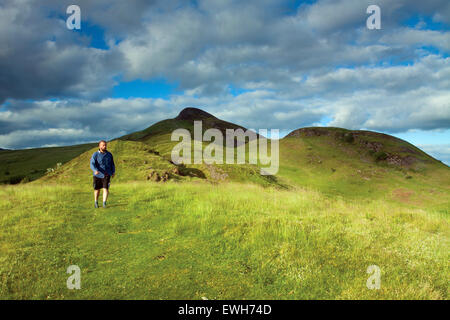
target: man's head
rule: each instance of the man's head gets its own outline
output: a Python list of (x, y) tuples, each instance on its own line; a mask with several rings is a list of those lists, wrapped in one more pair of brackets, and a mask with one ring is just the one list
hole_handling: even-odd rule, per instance
[(107, 142), (103, 140), (101, 140), (98, 145), (99, 146), (99, 150), (102, 152), (105, 152), (107, 148)]

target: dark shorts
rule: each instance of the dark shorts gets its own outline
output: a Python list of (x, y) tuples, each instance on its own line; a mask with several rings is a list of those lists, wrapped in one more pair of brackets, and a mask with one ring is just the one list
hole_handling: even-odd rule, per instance
[(95, 190), (98, 190), (103, 188), (108, 189), (109, 189), (110, 183), (110, 176), (106, 176), (103, 178), (99, 178), (95, 176), (93, 176), (93, 186)]

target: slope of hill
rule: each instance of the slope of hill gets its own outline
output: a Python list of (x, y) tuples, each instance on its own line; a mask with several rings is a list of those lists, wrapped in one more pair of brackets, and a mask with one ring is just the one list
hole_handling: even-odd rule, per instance
[(47, 172), (47, 168), (55, 168), (58, 162), (63, 164), (76, 157), (87, 150), (90, 149), (96, 145), (96, 143), (91, 143), (89, 144), (85, 144), (60, 147), (55, 147), (39, 148), (19, 150), (7, 150), (5, 149), (0, 152), (0, 183), (15, 184), (23, 181), (25, 182), (34, 180), (40, 178)]
[(398, 201), (410, 205), (422, 206), (432, 204), (445, 211), (450, 207), (450, 168), (431, 157), (419, 149), (403, 140), (384, 134), (366, 131), (354, 131), (338, 128), (303, 128), (292, 132), (280, 141), (280, 170), (279, 175), (294, 184), (311, 187), (333, 196), (341, 195), (346, 197), (373, 198)]
[[(172, 162), (169, 156), (160, 154), (158, 150), (158, 145), (152, 145), (139, 141), (114, 140), (108, 143), (108, 149), (114, 156), (117, 174), (113, 181), (119, 182), (136, 181), (163, 182), (168, 181), (180, 182), (185, 181), (205, 181), (214, 183), (218, 182), (229, 181), (253, 182), (265, 186), (280, 186), (274, 177), (260, 175), (258, 167), (253, 165), (211, 165), (205, 164), (193, 165), (177, 165)], [(64, 183), (70, 181), (77, 183), (82, 183), (89, 186), (92, 181), (92, 172), (89, 166), (89, 162), (92, 155), (98, 148), (94, 147), (75, 158), (59, 168), (54, 170), (35, 182), (38, 183)]]
[(170, 134), (174, 129), (183, 128), (190, 130), (193, 135), (193, 124), (195, 120), (202, 121), (203, 131), (209, 128), (216, 128), (225, 133), (225, 129), (236, 129), (240, 128), (246, 130), (244, 127), (228, 122), (221, 120), (210, 114), (198, 108), (184, 108), (178, 115), (178, 116), (172, 119), (168, 119), (158, 122), (143, 130), (120, 137), (121, 140), (138, 140), (145, 141), (153, 136)]
[[(194, 137), (194, 121), (198, 120), (202, 121), (202, 135), (207, 129), (214, 128), (219, 130), (225, 135), (226, 129), (238, 129), (247, 130), (245, 127), (221, 120), (202, 110), (195, 108), (185, 108), (180, 112), (178, 116), (172, 119), (167, 119), (156, 123), (146, 129), (117, 138), (116, 140), (123, 141), (134, 141), (143, 143), (149, 146), (170, 162), (172, 149), (179, 141), (171, 141), (172, 132), (177, 129), (187, 129), (191, 134), (192, 140)], [(274, 176), (264, 176), (260, 174), (260, 169), (256, 166), (251, 164), (235, 165), (218, 164), (210, 165), (204, 164), (189, 164), (185, 166), (191, 169), (200, 171), (211, 181), (229, 181), (252, 182), (263, 185), (269, 185), (283, 187), (287, 187)], [(203, 142), (203, 148), (207, 146), (210, 142)], [(192, 145), (191, 151), (192, 155), (194, 151)], [(235, 142), (235, 148), (238, 143)], [(225, 157), (223, 162), (225, 163)]]
[(163, 155), (170, 156), (171, 150), (178, 143), (171, 140), (171, 135), (174, 130), (179, 129), (185, 129), (189, 131), (194, 138), (194, 121), (198, 120), (202, 121), (202, 135), (207, 129), (214, 128), (220, 130), (225, 136), (225, 129), (238, 129), (247, 130), (246, 128), (217, 118), (210, 114), (202, 110), (195, 108), (185, 108), (180, 112), (178, 116), (172, 119), (168, 119), (158, 122), (143, 130), (120, 137), (117, 139), (122, 140), (140, 141), (151, 145)]

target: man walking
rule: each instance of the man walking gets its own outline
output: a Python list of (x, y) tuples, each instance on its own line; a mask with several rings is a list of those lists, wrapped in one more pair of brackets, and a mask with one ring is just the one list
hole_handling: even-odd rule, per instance
[(93, 181), (95, 204), (95, 208), (98, 208), (98, 200), (100, 191), (103, 187), (103, 207), (106, 208), (106, 202), (108, 197), (110, 182), (110, 178), (115, 176), (115, 166), (112, 154), (107, 150), (107, 145), (106, 141), (102, 140), (99, 143), (99, 150), (94, 153), (91, 158), (90, 163), (90, 167), (93, 172)]

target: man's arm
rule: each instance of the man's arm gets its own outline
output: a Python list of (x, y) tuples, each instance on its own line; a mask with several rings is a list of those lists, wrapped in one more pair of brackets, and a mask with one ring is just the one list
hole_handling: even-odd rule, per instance
[(115, 174), (115, 167), (114, 160), (112, 155), (111, 153), (111, 158), (112, 172), (112, 176), (116, 175)]
[(98, 170), (98, 169), (96, 166), (95, 154), (97, 153), (94, 153), (91, 158), (90, 163), (90, 167), (92, 171), (93, 171), (95, 175), (99, 173)]

